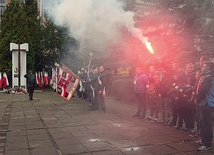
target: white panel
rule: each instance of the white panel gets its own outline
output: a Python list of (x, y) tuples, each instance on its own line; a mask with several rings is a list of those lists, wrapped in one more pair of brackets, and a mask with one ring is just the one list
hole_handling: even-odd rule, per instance
[[(10, 51), (12, 51), (12, 87), (15, 88), (13, 87), (17, 87), (19, 86), (18, 71), (19, 66), (18, 65), (18, 44), (10, 43)], [(25, 87), (26, 89), (26, 79), (24, 78), (24, 74), (25, 75), (27, 71), (26, 66), (27, 57), (26, 55), (26, 51), (28, 51), (28, 43), (25, 43), (20, 45), (20, 50), (27, 50), (25, 51), (20, 51), (20, 85), (21, 87)]]
[(12, 85), (13, 89), (14, 87), (18, 87), (18, 52), (17, 51), (13, 51), (12, 54)]
[(28, 50), (28, 43), (25, 43), (20, 45), (20, 49), (24, 50), (22, 49), (25, 49), (27, 52)]
[(26, 88), (26, 78), (24, 78), (24, 76), (27, 72), (26, 67), (26, 60), (27, 62), (26, 57), (26, 52), (25, 51), (21, 51), (20, 54), (20, 62), (21, 60), (20, 65), (21, 71), (20, 69), (21, 73), (20, 71), (20, 77), (21, 81), (20, 79), (20, 84), (21, 86)]
[(12, 43), (10, 43), (10, 51), (12, 51), (14, 49), (18, 49), (18, 44)]

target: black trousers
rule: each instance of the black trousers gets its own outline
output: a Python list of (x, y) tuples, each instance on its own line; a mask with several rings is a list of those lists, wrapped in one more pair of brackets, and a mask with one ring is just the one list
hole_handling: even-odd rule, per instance
[(137, 112), (137, 114), (139, 114), (143, 117), (145, 117), (146, 113), (146, 96), (147, 98), (146, 93), (136, 93), (136, 101), (138, 105)]
[(206, 104), (205, 106), (199, 106), (199, 111), (201, 122), (201, 132), (202, 142), (205, 146), (210, 147), (212, 146), (213, 135), (212, 124), (212, 113), (214, 110), (214, 108), (210, 107)]
[(34, 87), (28, 87), (27, 90), (28, 88), (29, 98), (31, 101), (33, 99)]

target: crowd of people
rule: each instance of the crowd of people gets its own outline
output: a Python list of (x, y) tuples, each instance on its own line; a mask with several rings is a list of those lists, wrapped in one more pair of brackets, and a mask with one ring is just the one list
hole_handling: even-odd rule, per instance
[(105, 99), (105, 93), (106, 93), (105, 89), (107, 81), (107, 74), (105, 70), (104, 66), (100, 66), (99, 68), (97, 67), (92, 68), (88, 71), (83, 68), (80, 71), (79, 70), (77, 75), (79, 76), (81, 80), (77, 89), (77, 96), (80, 98), (82, 98), (89, 102), (90, 102), (89, 111), (99, 110), (104, 113), (106, 112)]
[[(198, 138), (195, 142), (202, 145), (198, 150), (204, 152), (212, 150), (212, 140), (213, 138), (212, 123), (214, 107), (214, 63), (210, 61), (209, 57), (205, 56), (202, 56), (198, 63), (187, 63), (184, 68), (181, 68), (178, 63), (173, 63), (170, 65), (160, 64), (158, 70), (155, 65), (150, 65), (147, 72), (140, 66), (135, 68), (135, 76), (133, 81), (134, 85), (134, 91), (136, 96), (137, 108), (137, 112), (132, 116), (144, 120), (148, 120), (152, 123), (159, 123), (165, 126), (170, 126), (179, 131), (182, 130), (186, 131), (189, 135)], [(105, 89), (107, 81), (107, 74), (103, 66), (90, 69), (90, 72), (83, 68), (77, 73), (81, 80), (77, 89), (77, 96), (90, 102), (89, 111), (99, 110), (104, 113), (106, 112), (105, 99)]]
[(170, 126), (177, 130), (183, 130), (188, 132), (192, 136), (200, 138), (194, 142), (203, 145), (197, 149), (201, 152), (204, 152), (212, 150), (212, 141), (213, 137), (212, 126), (212, 113), (214, 110), (214, 84), (212, 83), (214, 76), (214, 63), (210, 61), (208, 57), (202, 56), (199, 61), (198, 69), (194, 63), (189, 63), (185, 65), (185, 69), (181, 69), (178, 63), (174, 63), (170, 66), (168, 66), (161, 64), (162, 72), (161, 76), (154, 65), (149, 66), (149, 74), (145, 73), (141, 66), (136, 68), (136, 74), (134, 80), (134, 89), (136, 96), (136, 100), (138, 105), (136, 114), (133, 115), (133, 117), (137, 117), (144, 120), (149, 120), (153, 123), (160, 123), (166, 126)]

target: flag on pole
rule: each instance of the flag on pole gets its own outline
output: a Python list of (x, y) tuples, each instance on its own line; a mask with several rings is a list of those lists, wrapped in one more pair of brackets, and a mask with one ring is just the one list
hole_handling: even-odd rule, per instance
[(56, 76), (56, 71), (53, 67), (52, 70), (52, 74), (51, 72), (52, 76), (50, 81), (50, 85), (55, 91), (56, 87), (56, 78), (57, 74)]
[(38, 74), (39, 73), (35, 72), (36, 80), (37, 85), (39, 85)]
[(90, 73), (91, 67), (91, 62), (93, 54), (94, 53), (89, 53), (90, 57), (89, 61), (88, 66), (87, 79), (88, 81), (91, 80), (90, 77), (91, 79), (90, 75), (91, 77)]
[(61, 96), (67, 100), (70, 100), (73, 96), (75, 92), (79, 82), (80, 81), (78, 77), (74, 75), (72, 71), (68, 70), (68, 68), (63, 68), (59, 67), (58, 70), (59, 68), (58, 76), (57, 89), (57, 93)]
[(41, 84), (41, 76), (39, 71), (37, 74), (38, 85), (40, 86)]
[(91, 60), (89, 60), (88, 68), (87, 75), (87, 80), (90, 81), (90, 74), (91, 64)]
[(4, 71), (3, 75), (3, 79), (4, 87), (5, 89), (9, 84), (7, 76), (7, 75)]
[(49, 85), (48, 74), (47, 72), (44, 72), (44, 85), (47, 86)]
[(0, 71), (0, 90), (2, 87), (2, 73)]
[(43, 87), (44, 87), (44, 76), (42, 70), (40, 73), (40, 86)]

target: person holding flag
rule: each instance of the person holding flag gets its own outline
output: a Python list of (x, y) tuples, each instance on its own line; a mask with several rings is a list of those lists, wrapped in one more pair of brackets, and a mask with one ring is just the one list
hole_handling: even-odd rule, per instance
[(89, 107), (90, 112), (91, 110), (95, 110), (100, 109), (100, 111), (104, 113), (106, 112), (105, 99), (106, 92), (105, 89), (107, 82), (108, 79), (107, 74), (105, 71), (104, 67), (102, 65), (99, 69), (99, 73), (101, 74), (97, 75), (96, 72), (96, 68), (94, 74), (94, 75), (90, 81), (84, 82), (84, 84), (88, 84), (93, 86), (93, 97), (94, 95), (91, 107)]
[(107, 72), (106, 74), (104, 66), (101, 66), (99, 69), (100, 75), (97, 79), (98, 85), (97, 84), (95, 88), (95, 92), (97, 92), (98, 96), (98, 103), (100, 107), (100, 111), (105, 113), (106, 111), (105, 99), (106, 93), (106, 86), (108, 78), (107, 77)]

